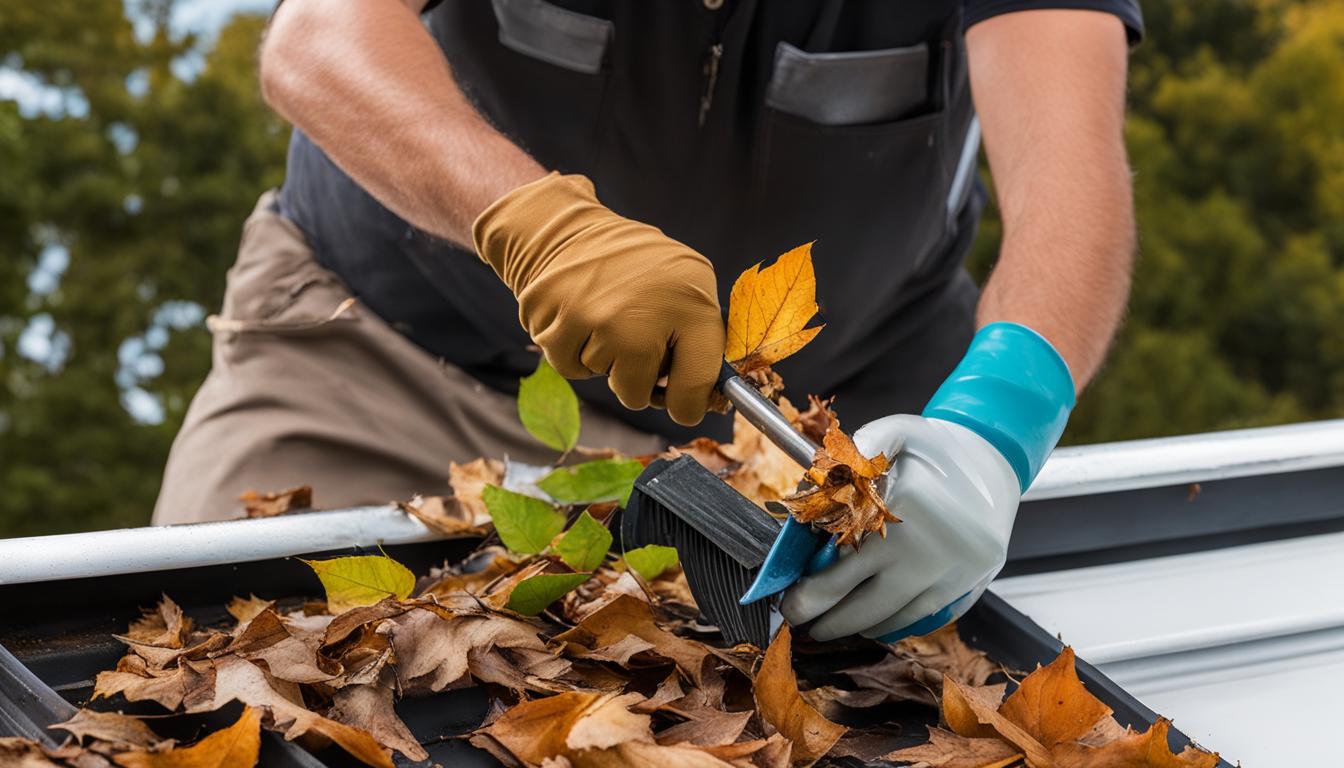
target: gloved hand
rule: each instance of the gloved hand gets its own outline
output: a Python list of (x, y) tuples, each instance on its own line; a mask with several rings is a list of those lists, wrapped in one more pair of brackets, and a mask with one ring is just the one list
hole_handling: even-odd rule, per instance
[(965, 357), (919, 416), (895, 415), (871, 422), (853, 435), (858, 448), (867, 455), (896, 451), (895, 477), (886, 490), (888, 505), (904, 521), (888, 526), (886, 538), (868, 536), (857, 552), (846, 549), (834, 565), (797, 583), (785, 596), (781, 612), (792, 625), (815, 620), (809, 632), (818, 641), (859, 634), (886, 642), (934, 631), (960, 616), (973, 605), (1003, 565), (1019, 500), (1058, 441), (1074, 403), (1074, 383), (1064, 361), (1044, 338), (1022, 325), (995, 322), (977, 332)]
[(702, 420), (720, 370), (725, 346), (725, 333), (713, 267), (707, 259), (651, 226), (619, 216), (597, 200), (592, 182), (582, 176), (553, 174), (512, 191), (488, 207), (472, 225), (476, 250), (518, 297), (521, 323), (555, 369), (568, 379), (607, 374), (610, 387), (626, 407), (637, 410), (648, 406), (659, 377), (667, 375), (664, 403), (673, 420), (691, 426)]

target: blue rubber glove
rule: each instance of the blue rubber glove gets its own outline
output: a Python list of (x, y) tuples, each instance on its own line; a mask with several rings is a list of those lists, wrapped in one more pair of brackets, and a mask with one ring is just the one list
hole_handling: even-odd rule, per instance
[(881, 451), (894, 456), (895, 477), (886, 490), (888, 505), (904, 522), (888, 526), (886, 538), (869, 536), (857, 552), (846, 548), (834, 565), (799, 582), (786, 593), (781, 609), (791, 625), (815, 620), (809, 634), (823, 641), (858, 633), (887, 642), (934, 631), (966, 613), (1004, 564), (1018, 503), (1059, 439), (1074, 403), (1074, 383), (1064, 361), (1044, 338), (1022, 325), (996, 322), (979, 330), (961, 362), (919, 415), (894, 415), (869, 423), (853, 435), (858, 448), (868, 456)]

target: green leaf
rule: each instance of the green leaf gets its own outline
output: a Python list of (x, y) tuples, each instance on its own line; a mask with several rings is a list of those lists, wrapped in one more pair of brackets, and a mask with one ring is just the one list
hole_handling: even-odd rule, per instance
[(655, 578), (678, 563), (677, 551), (672, 547), (656, 545), (648, 545), (643, 547), (627, 551), (623, 554), (627, 565), (647, 581)]
[(567, 452), (576, 444), (580, 430), (580, 421), (578, 400), (570, 384), (553, 369), (543, 357), (535, 372), (521, 379), (518, 396), (518, 410), (520, 420), (529, 433), (546, 445), (558, 451)]
[(514, 552), (524, 554), (536, 554), (545, 549), (554, 537), (564, 529), (565, 517), (550, 504), (537, 498), (520, 494), (492, 485), (486, 485), (482, 492), (482, 498), (492, 518), (496, 530), (505, 546)]
[(585, 510), (555, 546), (555, 551), (565, 563), (577, 571), (591, 571), (601, 564), (613, 540), (612, 533)]
[(411, 571), (397, 561), (383, 555), (343, 557), (318, 561), (302, 560), (312, 568), (325, 588), (329, 613), (339, 614), (356, 607), (374, 604), (390, 596), (404, 600), (415, 587), (415, 576)]
[(623, 507), (627, 502), (635, 480), (643, 470), (642, 463), (632, 459), (615, 458), (592, 461), (570, 467), (558, 468), (539, 480), (537, 485), (555, 500), (564, 503), (588, 503), (608, 501), (618, 501)]
[(588, 579), (591, 573), (573, 573), (571, 574), (538, 574), (523, 580), (514, 587), (506, 607), (519, 613), (530, 616), (538, 614), (553, 602)]

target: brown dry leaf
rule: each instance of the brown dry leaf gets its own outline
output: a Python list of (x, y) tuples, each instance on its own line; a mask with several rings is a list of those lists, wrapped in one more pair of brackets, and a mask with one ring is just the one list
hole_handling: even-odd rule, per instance
[(563, 596), (559, 604), (559, 613), (566, 621), (576, 624), (622, 594), (647, 602), (651, 599), (648, 593), (634, 574), (626, 570), (618, 569), (609, 563), (602, 563), (588, 580)]
[(735, 743), (740, 737), (754, 713), (750, 710), (735, 712), (720, 712), (708, 717), (697, 720), (690, 720), (674, 725), (659, 732), (656, 737), (658, 743), (668, 745), (684, 743), (700, 746), (717, 746)]
[(263, 518), (303, 511), (311, 511), (312, 507), (313, 492), (310, 486), (304, 485), (277, 492), (261, 493), (254, 490), (248, 490), (238, 498), (243, 502), (246, 518)]
[[(840, 670), (845, 675), (857, 686), (857, 690), (848, 693), (847, 697), (859, 702), (857, 695), (863, 693), (879, 694), (882, 698), (866, 706), (871, 706), (888, 701), (913, 701), (934, 707), (938, 706), (937, 694), (941, 688), (942, 674), (922, 667), (917, 661), (892, 652), (873, 664)], [(846, 701), (840, 701), (847, 706), (854, 706)]]
[(311, 711), (304, 706), (297, 686), (271, 677), (260, 667), (247, 660), (234, 656), (224, 656), (211, 661), (214, 673), (212, 689), (195, 691), (186, 701), (186, 712), (214, 711), (235, 700), (269, 714), (272, 728), (282, 732), (290, 740), (309, 733), (329, 739), (366, 764), (383, 768), (392, 768), (390, 754), (367, 731), (331, 720)]
[(61, 764), (49, 757), (39, 744), (31, 740), (18, 737), (0, 737), (0, 764), (6, 768), (63, 768)]
[(193, 626), (192, 619), (184, 617), (180, 607), (165, 594), (161, 596), (161, 601), (154, 609), (145, 611), (142, 617), (131, 624), (126, 634), (122, 637), (140, 644), (164, 648), (182, 648)]
[(416, 496), (409, 501), (399, 503), (401, 509), (449, 538), (479, 536), (487, 530), (486, 523), (477, 523), (473, 521), (474, 515), (454, 496)]
[(479, 458), (465, 464), (450, 463), (449, 481), (453, 496), (469, 515), (469, 519), (476, 525), (490, 522), (490, 514), (482, 498), (483, 489), (487, 485), (502, 485), (505, 474), (505, 466), (503, 462), (488, 458)]
[(251, 768), (257, 763), (260, 750), (260, 712), (250, 707), (245, 707), (238, 721), (228, 728), (213, 733), (192, 746), (161, 752), (134, 751), (117, 754), (113, 758), (116, 763), (124, 768)]
[(1004, 768), (1018, 762), (1024, 756), (1005, 741), (995, 738), (974, 738), (966, 737), (935, 727), (929, 727), (929, 741), (925, 744), (894, 751), (882, 756), (881, 760), (912, 763), (916, 768)]
[(769, 646), (753, 684), (753, 692), (759, 716), (791, 742), (793, 747), (791, 759), (794, 765), (810, 765), (826, 754), (847, 730), (844, 726), (829, 721), (806, 702), (800, 694), (792, 666), (791, 636), (789, 626), (783, 625)]
[(446, 617), (425, 608), (418, 608), (398, 617), (386, 620), (384, 628), (397, 658), (396, 670), (403, 684), (426, 687), (433, 691), (440, 691), (461, 679), (471, 668), (471, 652), (477, 650), (484, 652), (502, 648), (520, 648), (544, 652), (546, 647), (532, 624), (501, 614), (485, 612), (483, 608), (471, 613)]
[(645, 741), (629, 741), (606, 748), (586, 750), (576, 753), (568, 762), (575, 768), (628, 768), (632, 766), (649, 766), (653, 768), (733, 768), (734, 763), (720, 759), (704, 749), (686, 745), (671, 745), (667, 746)]
[(81, 744), (88, 738), (107, 743), (112, 749), (123, 750), (135, 748), (146, 749), (163, 749), (171, 746), (174, 741), (162, 739), (138, 718), (115, 712), (102, 712), (81, 708), (67, 721), (49, 727), (53, 729), (67, 731)]
[(649, 715), (629, 712), (627, 707), (640, 697), (636, 694), (623, 695), (570, 692), (550, 697), (523, 702), (511, 708), (490, 725), (478, 730), (471, 738), (472, 743), (493, 752), (493, 745), (500, 745), (508, 755), (528, 765), (539, 765), (548, 758), (567, 757), (578, 750), (606, 748), (629, 741), (652, 741)]
[(761, 269), (760, 263), (744, 271), (736, 280), (730, 294), (725, 357), (740, 373), (750, 371), (779, 362), (800, 349), (813, 339), (823, 326), (806, 327), (819, 310), (816, 301), (816, 283), (811, 256), (811, 243), (807, 243), (782, 255), (770, 266)]
[(573, 628), (556, 636), (552, 641), (571, 655), (583, 654), (616, 645), (632, 635), (649, 643), (653, 647), (649, 651), (670, 660), (691, 680), (698, 686), (703, 685), (705, 677), (705, 659), (711, 655), (703, 644), (680, 637), (660, 627), (655, 623), (651, 607), (645, 602), (627, 595), (622, 595), (590, 615)]
[(948, 676), (944, 680), (943, 716), (947, 724), (959, 736), (975, 738), (996, 737), (1013, 745), (1024, 754), (1028, 764), (1040, 768), (1139, 768), (1146, 765), (1156, 768), (1211, 768), (1217, 764), (1217, 755), (1189, 747), (1177, 756), (1171, 753), (1166, 742), (1169, 722), (1161, 719), (1142, 734), (1121, 729), (1111, 718), (1111, 709), (1088, 692), (1076, 675), (1074, 652), (1067, 645), (1055, 660), (1027, 676), (1013, 694), (1001, 704), (983, 688), (968, 687)]
[(992, 675), (1000, 671), (1001, 667), (982, 651), (972, 648), (963, 641), (954, 622), (933, 633), (923, 636), (907, 638), (899, 642), (896, 647), (897, 652), (908, 657), (923, 667), (941, 673), (936, 676), (941, 680), (941, 675), (946, 674), (963, 683), (973, 686), (983, 686)]
[(1028, 762), (1044, 767), (1052, 765), (1048, 750), (1027, 731), (998, 713), (999, 699), (983, 689), (964, 685), (945, 675), (943, 689), (943, 718), (952, 731), (961, 736), (969, 738), (999, 738), (1011, 744), (1024, 754)]
[(167, 670), (150, 668), (140, 656), (129, 654), (119, 661), (115, 670), (100, 672), (96, 678), (93, 698), (107, 698), (120, 693), (129, 701), (155, 701), (171, 711), (179, 706), (188, 692), (208, 683), (191, 665), (183, 665)]
[(444, 597), (456, 593), (480, 594), (497, 579), (516, 570), (519, 564), (503, 547), (491, 547), (475, 554), (467, 561), (454, 568), (436, 569), (431, 575), (432, 581), (420, 591), (421, 596), (432, 595), (438, 597)]
[(396, 713), (394, 707), (396, 678), (394, 670), (384, 667), (377, 681), (371, 684), (347, 686), (336, 692), (333, 698), (333, 705), (327, 716), (334, 721), (366, 730), (380, 743), (398, 751), (412, 761), (422, 761), (428, 759), (428, 754)]
[(822, 442), (806, 475), (816, 487), (782, 498), (781, 505), (800, 522), (807, 523), (838, 536), (837, 545), (850, 544), (857, 549), (864, 535), (875, 532), (885, 537), (887, 523), (901, 522), (888, 508), (878, 489), (878, 480), (891, 464), (884, 453), (868, 459), (859, 452), (852, 439), (840, 429), (839, 421), (829, 409), (822, 409), (828, 422)]
[(1178, 754), (1171, 753), (1168, 742), (1170, 721), (1160, 717), (1146, 732), (1124, 731), (1115, 739), (1098, 746), (1077, 743), (1062, 745), (1054, 751), (1059, 765), (1069, 768), (1216, 768), (1219, 755), (1188, 746)]
[(274, 602), (259, 598), (251, 593), (247, 599), (234, 596), (226, 606), (226, 610), (240, 623), (249, 621), (263, 610), (273, 606)]
[(311, 631), (297, 635), (291, 631), (286, 622), (274, 610), (267, 608), (260, 612), (245, 625), (225, 651), (249, 660), (265, 662), (270, 673), (275, 678), (297, 683), (315, 683), (329, 681), (340, 671), (339, 667), (324, 669), (319, 665), (324, 659), (317, 653), (323, 637), (319, 632)]
[(1049, 747), (1079, 739), (1088, 734), (1099, 721), (1110, 716), (1112, 710), (1086, 690), (1076, 673), (1073, 649), (1066, 646), (1054, 661), (1028, 675), (1013, 694), (999, 707), (999, 714), (1024, 729), (1043, 745)]

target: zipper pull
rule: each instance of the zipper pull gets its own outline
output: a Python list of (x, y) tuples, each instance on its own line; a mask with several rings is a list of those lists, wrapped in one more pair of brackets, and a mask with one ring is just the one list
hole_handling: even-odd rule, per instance
[(699, 126), (703, 128), (705, 124), (712, 105), (713, 96), (717, 79), (720, 61), (723, 53), (723, 46), (720, 42), (711, 46), (703, 69), (705, 80), (705, 88), (701, 98), (698, 121)]

